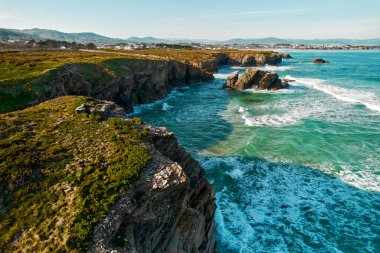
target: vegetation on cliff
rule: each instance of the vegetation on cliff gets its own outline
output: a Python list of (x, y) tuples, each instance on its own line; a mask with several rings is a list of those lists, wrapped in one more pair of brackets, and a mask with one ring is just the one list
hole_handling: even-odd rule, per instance
[(91, 242), (91, 231), (101, 218), (105, 217), (109, 209), (118, 199), (123, 191), (132, 185), (139, 176), (141, 169), (147, 166), (151, 158), (144, 144), (148, 130), (138, 118), (128, 120), (113, 118), (103, 121), (97, 117), (91, 117), (85, 114), (76, 115), (74, 109), (83, 103), (98, 103), (94, 99), (86, 97), (64, 96), (24, 110), (0, 115), (0, 251), (9, 252), (27, 251), (36, 252), (80, 252), (85, 250)]
[[(211, 73), (217, 71), (217, 66), (221, 64), (237, 64), (242, 63), (247, 59), (252, 59), (246, 62), (256, 63), (252, 58), (256, 55), (271, 58), (272, 52), (241, 51), (235, 50), (198, 50), (150, 49), (148, 50), (122, 51), (115, 52), (111, 51), (25, 51), (18, 52), (14, 51), (0, 52), (0, 101), (0, 113), (22, 109), (42, 101), (62, 95), (87, 95), (94, 96), (88, 91), (95, 92), (99, 86), (111, 85), (113, 81), (122, 81), (131, 78), (133, 82), (138, 83), (145, 79), (147, 83), (157, 84), (156, 80), (147, 80), (151, 77), (148, 68), (155, 68), (156, 72), (162, 72), (161, 65), (170, 62), (178, 62), (188, 67), (177, 68), (172, 66), (166, 70), (168, 80), (165, 80), (172, 85), (177, 85), (182, 82), (201, 81), (211, 77)], [(131, 109), (134, 102), (129, 99), (139, 100), (134, 97), (125, 95), (118, 102), (123, 105), (128, 102)], [(170, 87), (165, 87), (164, 91), (151, 90), (158, 95), (157, 99), (168, 93)], [(67, 90), (67, 86), (86, 84), (85, 90), (77, 87), (73, 90)], [(134, 81), (134, 74), (142, 75)], [(132, 92), (133, 87), (122, 87)], [(141, 102), (151, 102), (152, 98)], [(114, 99), (114, 95), (105, 99)], [(277, 55), (274, 59), (280, 59)], [(142, 89), (149, 89), (148, 86)]]

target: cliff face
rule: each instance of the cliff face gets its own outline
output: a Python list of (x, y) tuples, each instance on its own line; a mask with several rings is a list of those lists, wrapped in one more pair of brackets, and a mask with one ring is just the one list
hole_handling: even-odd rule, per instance
[(152, 157), (152, 161), (149, 167), (142, 171), (140, 178), (135, 184), (134, 188), (124, 194), (121, 200), (110, 212), (105, 220), (96, 226), (94, 234), (95, 245), (91, 248), (90, 252), (208, 252), (213, 252), (215, 241), (215, 228), (213, 218), (216, 206), (213, 188), (205, 178), (203, 168), (182, 148), (178, 144), (175, 136), (164, 128), (150, 128), (149, 143), (149, 150)]
[(164, 128), (155, 128), (146, 125), (138, 119), (114, 118), (124, 115), (125, 111), (113, 102), (101, 101), (86, 97), (64, 96), (23, 110), (0, 115), (0, 198), (0, 252), (49, 252), (54, 250), (58, 252), (150, 252), (213, 252), (215, 240), (214, 213), (216, 208), (214, 190), (205, 177), (205, 170), (178, 143), (174, 135)]
[(49, 73), (47, 88), (38, 98), (37, 102), (64, 95), (84, 95), (93, 97), (98, 99), (114, 101), (125, 108), (128, 112), (132, 111), (134, 105), (137, 104), (149, 103), (162, 98), (168, 94), (175, 86), (196, 82), (211, 80), (213, 76), (191, 65), (175, 61), (126, 60), (118, 59), (107, 65), (93, 64), (67, 64), (60, 68)]
[(117, 59), (108, 61), (102, 64), (79, 63), (73, 64), (67, 64), (57, 69), (50, 72), (38, 81), (43, 84), (44, 88), (37, 91), (36, 95), (37, 99), (33, 104), (41, 102), (55, 97), (67, 95), (81, 95), (90, 96), (99, 99), (113, 101), (125, 108), (127, 112), (131, 112), (134, 105), (139, 104), (149, 103), (162, 98), (168, 94), (174, 87), (195, 82), (207, 81), (213, 79), (212, 73), (217, 72), (218, 66), (225, 64), (247, 66), (258, 66), (268, 64), (274, 65), (281, 62), (281, 55), (276, 53), (260, 54), (248, 54), (244, 53), (234, 54), (229, 54), (215, 54), (213, 60), (197, 62), (192, 64), (175, 61), (147, 60), (136, 60)]
[(223, 65), (232, 65), (248, 67), (260, 66), (269, 65), (277, 65), (282, 62), (283, 54), (278, 53), (274, 52), (263, 53), (239, 52), (233, 51), (235, 52), (217, 53), (213, 55), (214, 59), (208, 61), (204, 61), (199, 63), (195, 63), (196, 67), (210, 73), (216, 73), (218, 70), (218, 66)]

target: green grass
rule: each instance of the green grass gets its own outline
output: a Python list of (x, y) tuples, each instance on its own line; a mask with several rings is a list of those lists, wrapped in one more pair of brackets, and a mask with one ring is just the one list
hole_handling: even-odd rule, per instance
[(108, 84), (116, 78), (123, 78), (146, 70), (148, 63), (172, 60), (178, 61), (203, 67), (198, 63), (213, 61), (217, 54), (223, 53), (228, 55), (233, 58), (241, 58), (242, 55), (249, 54), (269, 54), (273, 52), (226, 50), (204, 50), (149, 49), (145, 50), (121, 51), (123, 50), (104, 52), (64, 51), (24, 51), (20, 52), (10, 51), (0, 52), (0, 113), (8, 112), (25, 108), (38, 101), (42, 98), (50, 98), (54, 97), (54, 92), (57, 85), (62, 85), (55, 82), (60, 79), (59, 72), (67, 69), (71, 72), (78, 74), (87, 82), (91, 84), (93, 89), (100, 85)]
[(24, 250), (32, 252), (84, 252), (91, 243), (91, 234), (95, 225), (106, 216), (111, 206), (115, 204), (124, 190), (133, 186), (133, 182), (139, 177), (140, 171), (150, 162), (150, 155), (143, 143), (148, 131), (139, 119), (128, 120), (112, 118), (105, 122), (99, 119), (74, 114), (74, 108), (83, 103), (97, 103), (91, 98), (70, 96), (58, 98), (21, 111), (0, 115), (0, 184), (3, 200), (3, 205), (0, 211), (0, 251), (11, 252)]

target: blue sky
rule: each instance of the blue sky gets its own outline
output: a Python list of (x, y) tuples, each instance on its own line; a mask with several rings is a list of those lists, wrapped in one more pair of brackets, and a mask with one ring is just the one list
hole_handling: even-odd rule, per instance
[(380, 0), (302, 0), (228, 0), (190, 0), (186, 1), (162, 0), (71, 0), (0, 0), (0, 27), (7, 28), (40, 28), (53, 29), (66, 32), (93, 32), (112, 37), (125, 38), (133, 36), (153, 36), (163, 38), (223, 39), (236, 38), (256, 38), (269, 37), (292, 38), (351, 38), (355, 39), (380, 38)]

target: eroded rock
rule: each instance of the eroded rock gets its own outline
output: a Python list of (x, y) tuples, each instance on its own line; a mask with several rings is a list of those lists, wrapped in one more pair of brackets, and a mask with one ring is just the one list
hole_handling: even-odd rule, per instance
[(228, 77), (225, 86), (226, 87), (239, 90), (252, 89), (257, 89), (266, 90), (264, 89), (272, 90), (276, 90), (288, 87), (289, 85), (287, 80), (283, 80), (279, 79), (277, 73), (265, 71), (260, 70), (252, 68), (248, 68), (240, 77), (238, 73), (234, 73)]
[(318, 64), (320, 64), (329, 63), (329, 62), (325, 60), (320, 58), (317, 58), (313, 60), (313, 63)]
[(196, 160), (179, 145), (174, 135), (165, 128), (159, 128), (149, 127), (148, 148), (152, 158), (149, 167), (143, 170), (138, 181), (134, 183), (134, 188), (127, 191), (118, 202), (110, 211), (107, 217), (94, 228), (94, 244), (89, 252), (163, 252), (178, 253), (191, 252), (210, 253), (214, 251), (215, 239), (215, 232), (214, 215), (216, 207), (214, 190), (205, 177), (205, 171)]
[(109, 101), (105, 101), (93, 100), (92, 103), (84, 103), (74, 110), (76, 114), (98, 115), (102, 117), (102, 118), (117, 117), (123, 117), (126, 115), (126, 111), (124, 109), (113, 102)]

